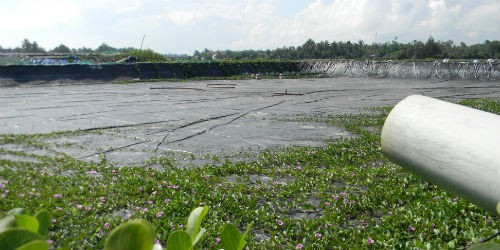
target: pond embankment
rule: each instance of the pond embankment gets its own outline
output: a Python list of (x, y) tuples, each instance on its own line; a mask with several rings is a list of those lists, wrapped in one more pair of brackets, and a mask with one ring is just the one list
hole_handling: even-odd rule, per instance
[(226, 77), (238, 75), (264, 74), (277, 76), (281, 73), (292, 74), (297, 74), (300, 70), (300, 62), (201, 62), (199, 63), (144, 63), (122, 64), (100, 64), (90, 65), (78, 64), (56, 65), (14, 65), (0, 66), (0, 86), (32, 83), (61, 82), (100, 82), (136, 80), (161, 79), (187, 79), (205, 77), (209, 78)]
[(319, 61), (276, 61), (236, 62), (190, 62), (164, 63), (94, 64), (38, 65), (14, 65), (0, 66), (0, 86), (9, 86), (23, 84), (68, 83), (85, 83), (119, 81), (162, 79), (182, 79), (205, 78), (209, 79), (236, 76), (250, 76), (254, 74), (260, 74), (264, 76), (277, 77), (281, 75), (285, 77), (300, 75), (319, 77), (359, 77), (382, 78), (427, 79), (454, 80), (478, 80), (487, 81), (500, 79), (500, 63), (494, 60), (482, 61), (444, 62), (446, 61), (424, 62), (361, 61), (345, 60), (323, 60)]

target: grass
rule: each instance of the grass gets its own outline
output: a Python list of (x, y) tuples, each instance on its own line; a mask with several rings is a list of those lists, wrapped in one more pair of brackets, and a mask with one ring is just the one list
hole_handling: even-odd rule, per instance
[[(254, 221), (249, 242), (249, 249), (295, 249), (301, 244), (303, 249), (390, 248), (405, 249), (409, 248), (426, 249), (465, 247), (491, 235), (500, 227), (500, 221), (482, 209), (421, 179), (387, 160), (380, 150), (380, 130), (391, 107), (372, 109), (351, 115), (333, 115), (317, 117), (300, 117), (295, 119), (319, 121), (342, 127), (356, 134), (356, 138), (335, 140), (324, 147), (292, 147), (263, 152), (251, 162), (235, 162), (226, 160), (221, 166), (208, 165), (197, 168), (177, 168), (170, 158), (154, 157), (147, 162), (152, 165), (161, 165), (163, 169), (157, 170), (144, 166), (113, 167), (104, 159), (97, 163), (87, 163), (64, 155), (38, 157), (38, 162), (25, 162), (0, 160), (0, 217), (11, 208), (26, 207), (33, 211), (43, 207), (51, 211), (56, 219), (49, 233), (53, 249), (103, 249), (104, 240), (111, 230), (126, 220), (140, 218), (148, 220), (156, 227), (157, 239), (165, 245), (169, 233), (176, 228), (184, 227), (190, 210), (205, 204), (211, 208), (203, 223), (208, 235), (200, 243), (204, 249), (217, 249), (216, 239), (224, 222), (233, 222), (241, 231)], [(61, 136), (69, 131), (47, 135), (0, 135), (0, 144), (12, 144), (44, 147), (42, 138)], [(500, 101), (488, 99), (463, 100), (462, 104), (500, 114)], [(162, 217), (156, 215), (163, 211)]]

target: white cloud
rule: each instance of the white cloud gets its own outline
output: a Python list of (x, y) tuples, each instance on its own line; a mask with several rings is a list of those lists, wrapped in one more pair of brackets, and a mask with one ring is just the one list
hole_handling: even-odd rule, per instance
[(193, 25), (199, 21), (204, 19), (206, 16), (204, 13), (200, 12), (188, 11), (184, 10), (181, 10), (177, 11), (173, 11), (167, 14), (168, 18), (176, 24), (179, 25)]
[(492, 40), (500, 40), (500, 1), (487, 1), (490, 3), (476, 6), (467, 11), (461, 12), (461, 16), (459, 16), (457, 21), (456, 28), (457, 33), (465, 34), (465, 41), (483, 41), (487, 39)]
[(335, 41), (354, 41), (363, 40), (367, 43), (373, 42), (377, 36), (377, 42), (390, 41), (397, 36), (402, 43), (417, 40), (425, 41), (431, 35), (437, 40), (473, 43), (481, 43), (485, 40), (500, 40), (500, 2), (496, 0), (353, 0), (305, 0), (301, 1), (277, 0), (201, 0), (184, 1), (164, 0), (136, 0), (124, 2), (117, 0), (25, 0), (21, 1), (3, 1), (0, 5), (0, 45), (4, 47), (17, 47), (24, 38), (35, 40), (43, 47), (50, 49), (62, 43), (72, 47), (96, 47), (104, 42), (117, 47), (139, 46), (142, 35), (146, 34), (145, 47), (163, 52), (188, 53), (206, 48), (215, 49), (272, 49), (284, 46), (295, 46), (303, 44), (307, 39)]
[(73, 21), (78, 15), (77, 8), (70, 2), (66, 2), (54, 0), (49, 0), (45, 1), (40, 1), (24, 2), (20, 1), (19, 5), (15, 6), (11, 9), (2, 9), (1, 15), (2, 29), (10, 30), (10, 31), (34, 29), (48, 29), (63, 25), (71, 25)]
[(129, 1), (131, 0), (127, 1), (126, 0), (126, 4), (122, 4), (124, 3), (122, 2), (121, 6), (118, 7), (116, 11), (119, 13), (124, 13), (136, 11), (142, 8), (143, 6), (143, 2), (139, 0)]

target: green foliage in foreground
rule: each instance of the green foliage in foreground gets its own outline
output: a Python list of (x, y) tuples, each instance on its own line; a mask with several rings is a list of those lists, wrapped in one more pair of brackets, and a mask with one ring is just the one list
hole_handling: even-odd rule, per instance
[[(202, 226), (207, 229), (196, 245), (204, 249), (218, 249), (223, 247), (221, 229), (229, 220), (241, 231), (253, 222), (252, 228), (248, 233), (248, 245), (250, 249), (290, 249), (409, 248), (430, 249), (467, 247), (495, 233), (500, 227), (498, 219), (467, 201), (445, 191), (391, 163), (383, 156), (379, 144), (381, 127), (390, 108), (379, 108), (360, 114), (296, 118), (326, 122), (346, 129), (356, 134), (354, 138), (333, 140), (326, 147), (293, 147), (264, 152), (252, 162), (225, 162), (220, 166), (210, 165), (189, 169), (179, 169), (161, 157), (150, 160), (151, 164), (164, 165), (162, 170), (150, 169), (148, 165), (117, 168), (106, 163), (87, 163), (68, 157), (63, 158), (41, 157), (37, 163), (0, 160), (0, 216), (5, 216), (8, 208), (23, 207), (34, 210), (42, 207), (52, 212), (56, 220), (47, 234), (53, 248), (74, 249), (79, 248), (102, 249), (112, 230), (124, 222), (142, 219), (151, 223), (157, 229), (153, 237), (164, 246), (168, 245), (169, 237), (175, 230), (184, 230), (189, 226), (185, 219), (193, 207), (210, 206)], [(36, 146), (39, 141), (26, 136), (1, 136), (0, 140)], [(464, 104), (478, 103), (493, 113), (500, 113), (500, 102), (488, 100), (463, 101)], [(500, 242), (498, 237), (492, 241)]]
[[(26, 210), (22, 208), (17, 208), (9, 211), (7, 216), (0, 218), (0, 249), (5, 250), (43, 250), (49, 248), (49, 242), (44, 240), (51, 222), (51, 214), (45, 210), (41, 210), (34, 216), (26, 215)], [(105, 242), (104, 250), (160, 250), (164, 248), (158, 243), (153, 244), (154, 234), (154, 227), (146, 221), (142, 220), (134, 220), (120, 225), (110, 233)], [(170, 233), (167, 243), (167, 249), (184, 250), (192, 250), (207, 230), (201, 227), (201, 223), (208, 211), (208, 206), (195, 208), (189, 216), (186, 230), (176, 230)], [(244, 248), (246, 244), (245, 237), (249, 230), (251, 225), (247, 229), (243, 236), (233, 224), (227, 223), (224, 227), (221, 234), (221, 242), (225, 250), (240, 250)]]
[(9, 210), (5, 217), (0, 218), (0, 249), (5, 250), (41, 250), (49, 248), (49, 244), (45, 239), (52, 220), (51, 215), (47, 210), (40, 210), (33, 216), (29, 215), (26, 209), (20, 208)]

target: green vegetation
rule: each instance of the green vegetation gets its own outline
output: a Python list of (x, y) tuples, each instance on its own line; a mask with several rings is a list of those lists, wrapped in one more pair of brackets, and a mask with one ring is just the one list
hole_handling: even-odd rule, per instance
[[(25, 207), (33, 211), (44, 207), (56, 218), (47, 236), (52, 247), (70, 249), (81, 248), (102, 249), (111, 231), (123, 222), (141, 219), (148, 221), (156, 228), (154, 236), (164, 247), (175, 230), (190, 230), (185, 220), (191, 209), (206, 205), (210, 208), (204, 219), (205, 235), (196, 244), (202, 249), (218, 249), (226, 246), (220, 241), (224, 235), (222, 231), (226, 222), (233, 222), (236, 227), (228, 230), (242, 231), (253, 223), (247, 237), (249, 249), (343, 249), (360, 248), (377, 249), (404, 248), (431, 249), (465, 247), (494, 234), (500, 227), (498, 218), (468, 202), (435, 186), (390, 162), (383, 155), (380, 148), (380, 130), (391, 107), (364, 110), (360, 114), (296, 117), (292, 119), (319, 121), (342, 127), (357, 135), (355, 138), (335, 140), (323, 148), (294, 147), (265, 151), (251, 162), (232, 162), (228, 160), (219, 166), (209, 165), (192, 168), (176, 168), (171, 161), (160, 156), (151, 159), (148, 164), (118, 168), (110, 165), (105, 161), (89, 163), (67, 157), (44, 156), (39, 158), (39, 162), (0, 160), (0, 218), (11, 208)], [(0, 143), (16, 143), (20, 145), (43, 146), (43, 138), (60, 135), (5, 135), (0, 138)], [(462, 101), (463, 104), (500, 114), (500, 100), (479, 99)], [(151, 169), (150, 164), (163, 165), (161, 170)], [(492, 241), (500, 242), (498, 237)]]
[(41, 250), (49, 248), (49, 244), (45, 239), (52, 222), (52, 216), (47, 210), (40, 210), (33, 216), (29, 215), (27, 210), (22, 208), (17, 208), (8, 211), (6, 216), (0, 219), (0, 249), (7, 250), (25, 250), (34, 249)]
[[(9, 211), (6, 216), (0, 219), (0, 249), (5, 250), (40, 250), (49, 249), (49, 241), (45, 240), (48, 230), (52, 223), (52, 216), (48, 211), (44, 210), (39, 211), (33, 216), (28, 215), (26, 209), (22, 208), (16, 208)], [(105, 241), (104, 250), (160, 250), (164, 248), (159, 243), (154, 241), (154, 227), (146, 221), (142, 220), (134, 220), (121, 224), (111, 232)], [(207, 230), (201, 227), (201, 223), (208, 211), (208, 206), (195, 208), (191, 213), (188, 219), (186, 230), (176, 230), (170, 233), (167, 243), (167, 249), (184, 250), (192, 250), (203, 236)], [(251, 226), (251, 224), (242, 235), (233, 224), (227, 223), (222, 230), (220, 242), (225, 250), (241, 250), (246, 246), (246, 242), (245, 238)]]
[(228, 50), (222, 51), (213, 51), (206, 49), (202, 51), (194, 51), (194, 58), (201, 59), (233, 59), (237, 60), (244, 59), (291, 59), (295, 60), (310, 59), (367, 59), (371, 58), (378, 59), (383, 59), (402, 60), (406, 59), (417, 60), (440, 59), (448, 58), (453, 59), (477, 59), (500, 58), (500, 41), (486, 41), (482, 44), (468, 45), (461, 43), (457, 45), (452, 41), (435, 41), (431, 36), (426, 42), (418, 41), (413, 41), (409, 43), (400, 43), (395, 40), (391, 42), (381, 43), (367, 44), (362, 41), (354, 42), (348, 41), (332, 42), (326, 41), (316, 42), (310, 39), (300, 46), (296, 47), (288, 47), (278, 48), (274, 50), (255, 50), (233, 51)]
[(149, 62), (154, 63), (167, 62), (169, 61), (165, 56), (150, 49), (143, 50), (139, 50), (133, 49), (135, 50), (125, 50), (120, 52), (119, 54), (115, 55), (115, 61), (131, 56), (135, 57), (137, 60), (137, 62)]
[[(204, 60), (284, 60), (321, 59), (367, 59), (371, 58), (380, 59), (404, 60), (408, 59), (413, 60), (426, 60), (450, 58), (451, 59), (479, 59), (500, 58), (500, 41), (496, 40), (491, 41), (487, 40), (481, 44), (467, 45), (461, 41), (458, 45), (453, 41), (436, 41), (430, 36), (426, 42), (414, 40), (414, 41), (407, 43), (398, 42), (396, 37), (392, 42), (367, 44), (363, 41), (354, 42), (334, 41), (333, 42), (325, 41), (316, 42), (310, 39), (302, 45), (296, 47), (292, 46), (288, 47), (286, 46), (272, 50), (245, 50), (241, 51), (221, 50), (214, 51), (206, 49), (199, 51), (194, 51), (193, 56), (183, 55), (169, 55), (168, 57), (175, 61), (182, 60)], [(46, 50), (39, 46), (36, 41), (32, 42), (25, 38), (21, 43), (21, 47), (11, 48), (2, 48), (0, 45), (0, 52), (44, 53), (48, 52), (53, 53), (63, 53), (100, 54), (104, 56), (97, 58), (97, 62), (107, 58), (105, 55), (115, 54), (133, 51), (140, 51), (133, 48), (115, 48), (104, 43), (95, 49), (87, 48), (71, 49), (62, 44), (51, 50)], [(159, 58), (156, 55), (152, 58)], [(88, 58), (82, 58), (84, 61)]]
[(500, 99), (468, 99), (460, 102), (460, 104), (488, 112), (500, 115)]

